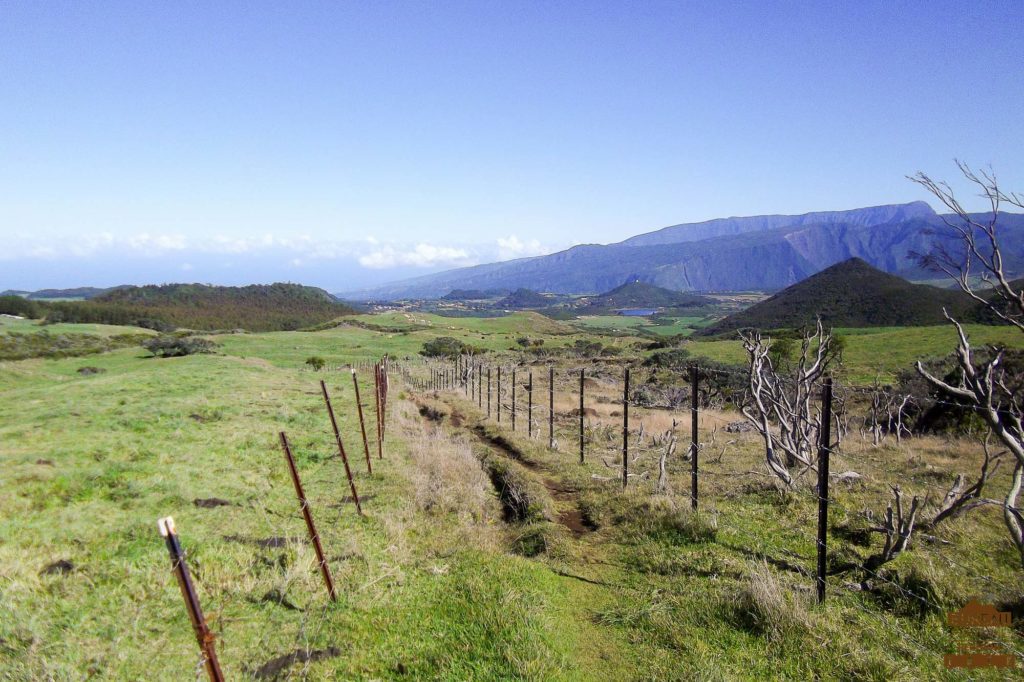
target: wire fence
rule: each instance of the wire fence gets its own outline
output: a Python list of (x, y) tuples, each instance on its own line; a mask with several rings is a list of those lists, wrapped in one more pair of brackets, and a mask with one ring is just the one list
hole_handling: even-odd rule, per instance
[[(761, 436), (722, 387), (741, 390), (750, 380), (746, 371), (695, 365), (679, 372), (641, 366), (563, 367), (484, 362), (478, 358), (461, 356), (452, 360), (420, 359), (345, 367), (361, 374), (374, 372), (373, 397), (364, 404), (356, 399), (363, 442), (346, 451), (334, 417), (327, 386), (321, 386), (339, 453), (300, 471), (284, 433), (279, 438), (296, 495), (290, 509), (259, 502), (250, 507), (269, 535), (262, 542), (301, 553), (306, 559), (267, 598), (286, 602), (289, 588), (300, 581), (309, 586), (309, 573), (320, 573), (324, 585), (321, 599), (310, 595), (305, 605), (286, 604), (286, 609), (298, 611), (298, 624), (285, 643), (280, 632), (264, 628), (260, 649), (290, 651), (257, 669), (256, 676), (304, 677), (313, 661), (340, 653), (322, 645), (324, 628), (330, 621), (335, 593), (330, 544), (341, 540), (333, 528), (349, 506), (360, 515), (360, 495), (351, 468), (362, 458), (368, 470), (372, 467), (370, 437), (375, 441), (378, 460), (385, 456), (389, 391), (393, 376), (411, 391), (448, 395), (476, 408), (479, 421), (589, 466), (597, 484), (673, 495), (710, 514), (723, 537), (737, 539), (746, 552), (804, 577), (822, 602), (843, 577), (862, 590), (883, 587), (930, 612), (944, 611), (933, 595), (904, 583), (899, 575), (862, 559), (846, 566), (827, 553), (838, 527), (828, 517), (867, 521), (866, 532), (887, 535), (866, 512), (888, 500), (863, 488), (902, 482), (920, 493), (948, 495), (950, 488), (927, 482), (906, 482), (906, 471), (861, 442), (859, 449), (841, 446), (830, 434), (835, 394), (842, 400), (870, 399), (872, 392), (857, 386), (835, 385), (815, 409), (820, 423), (806, 463), (797, 465), (793, 483), (785, 486), (756, 453)], [(215, 604), (207, 624), (194, 589), (181, 588), (201, 653), (193, 669), (198, 680), (205, 672), (210, 680), (222, 680), (214, 644), (247, 620), (229, 615), (230, 603)], [(797, 502), (796, 511), (774, 514), (762, 532), (751, 532), (751, 521), (724, 502), (751, 493)], [(1014, 588), (942, 551), (933, 554), (946, 565), (997, 594)], [(836, 484), (846, 472), (829, 476), (828, 463), (858, 466), (860, 489)], [(179, 556), (172, 551), (172, 566), (182, 586), (181, 569), (188, 567), (188, 548), (179, 545)], [(336, 498), (343, 468), (351, 494), (332, 507), (324, 499)], [(889, 628), (889, 620), (852, 599), (841, 599)], [(255, 551), (245, 571), (257, 574), (266, 556)], [(650, 387), (657, 387), (669, 406), (650, 399)], [(296, 519), (304, 518), (307, 537), (296, 534)], [(722, 380), (714, 391), (706, 389), (713, 376)], [(808, 515), (817, 506), (816, 524)]]

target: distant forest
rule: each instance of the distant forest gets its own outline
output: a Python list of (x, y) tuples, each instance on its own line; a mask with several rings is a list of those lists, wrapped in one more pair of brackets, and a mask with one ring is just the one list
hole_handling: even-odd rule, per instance
[(354, 309), (337, 301), (323, 290), (295, 284), (276, 283), (269, 285), (253, 285), (242, 287), (230, 287), (189, 284), (152, 285), (118, 288), (86, 301), (49, 301), (31, 300), (16, 296), (0, 296), (0, 313), (22, 316), (47, 322), (92, 323), (136, 326), (164, 331), (180, 328), (203, 330), (243, 329), (250, 331), (284, 331), (301, 329), (323, 324), (343, 315), (354, 314)]

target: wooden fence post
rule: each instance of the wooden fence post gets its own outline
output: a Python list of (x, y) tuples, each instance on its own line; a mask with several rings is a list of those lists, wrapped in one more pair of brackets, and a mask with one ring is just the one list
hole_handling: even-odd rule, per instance
[(305, 495), (285, 432), (281, 431), (279, 435), (282, 448), (284, 452), (291, 476), (310, 539), (316, 554), (320, 571), (324, 580), (331, 601), (336, 601), (335, 588), (327, 561), (311, 514), (309, 502)]
[(221, 670), (215, 649), (215, 636), (209, 629), (193, 586), (185, 557), (177, 537), (173, 517), (165, 517), (158, 520), (159, 532), (164, 539), (170, 555), (171, 564), (185, 602), (196, 639), (203, 656), (203, 663), (211, 682), (223, 682), (225, 678)]
[(487, 418), (490, 419), (491, 415), (491, 369), (492, 368), (488, 367), (487, 372)]
[(497, 422), (499, 425), (501, 422), (501, 409), (502, 405), (501, 376), (502, 368), (500, 364), (497, 368), (496, 404)]
[(817, 490), (818, 500), (817, 565), (816, 578), (818, 603), (824, 603), (825, 597), (827, 534), (829, 483), (829, 460), (831, 444), (832, 394), (832, 380), (831, 376), (825, 376), (822, 392), (822, 405), (821, 428), (818, 459), (818, 481)]

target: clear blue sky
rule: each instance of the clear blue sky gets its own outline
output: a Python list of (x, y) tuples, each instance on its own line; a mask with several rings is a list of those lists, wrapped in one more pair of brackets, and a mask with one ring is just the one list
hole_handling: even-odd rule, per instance
[(903, 177), (920, 169), (953, 180), (953, 157), (995, 168), (1007, 185), (1024, 191), (1024, 2), (748, 3), (708, 2), (446, 2), (433, 3), (11, 2), (0, 3), (0, 284), (0, 288), (177, 281), (224, 282), (301, 281), (339, 290), (460, 264), (531, 254), (582, 242), (610, 242), (667, 225), (724, 216), (847, 208), (928, 198)]

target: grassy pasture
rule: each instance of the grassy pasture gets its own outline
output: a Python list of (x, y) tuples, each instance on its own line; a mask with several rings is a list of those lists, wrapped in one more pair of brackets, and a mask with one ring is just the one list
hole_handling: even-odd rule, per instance
[[(617, 360), (589, 367), (588, 462), (576, 462), (574, 378), (564, 373), (586, 361), (560, 362), (556, 453), (523, 433), (509, 434), (507, 411), (501, 431), (458, 393), (432, 398), (395, 384), (386, 458), (366, 474), (348, 372), (309, 372), (304, 359), (317, 354), (333, 365), (391, 354), (414, 358), (426, 339), (449, 335), (502, 355), (522, 335), (545, 339), (545, 348), (592, 337), (629, 351), (634, 338), (603, 337), (529, 314), (480, 319), (395, 314), (357, 318), (361, 322), (410, 331), (377, 331), (347, 324), (327, 331), (219, 335), (220, 354), (156, 360), (134, 347), (82, 358), (0, 362), (0, 573), (0, 679), (192, 679), (198, 655), (154, 520), (174, 514), (229, 679), (253, 678), (271, 660), (297, 651), (326, 650), (325, 657), (285, 668), (291, 679), (809, 679), (969, 679), (942, 669), (942, 656), (956, 646), (942, 615), (973, 597), (999, 604), (1021, 604), (1020, 573), (994, 508), (939, 529), (940, 543), (917, 542), (895, 566), (892, 579), (921, 590), (939, 610), (899, 597), (859, 593), (835, 579), (824, 608), (811, 603), (811, 580), (796, 569), (812, 569), (815, 502), (808, 490), (783, 496), (758, 475), (762, 447), (751, 434), (722, 434), (736, 412), (704, 412), (700, 440), (718, 439), (704, 458), (700, 518), (688, 513), (688, 462), (669, 460), (673, 496), (654, 495), (657, 451), (649, 436), (687, 421), (687, 412), (633, 408), (630, 423), (647, 431), (633, 470), (651, 473), (621, 494), (612, 468), (622, 443)], [(908, 494), (929, 495), (933, 506), (956, 472), (970, 472), (981, 452), (974, 442), (924, 438), (875, 448), (853, 436), (832, 467), (863, 473), (864, 483), (836, 490), (829, 545), (837, 560), (871, 551), (844, 534), (865, 507), (882, 513), (888, 484), (899, 480)], [(850, 334), (846, 357), (850, 377), (873, 378), (876, 363), (893, 371), (921, 354), (941, 354), (952, 345), (948, 329), (929, 328)], [(545, 520), (510, 524), (478, 461), (503, 455), (476, 428), (502, 435), (525, 462), (509, 464), (547, 498)], [(276, 439), (279, 429), (288, 430), (339, 590), (339, 603), (328, 605)], [(327, 380), (368, 517), (355, 517), (318, 389), (317, 379)], [(693, 341), (687, 346), (698, 356), (742, 362), (738, 341)], [(535, 367), (538, 430), (546, 435), (545, 365)], [(559, 522), (565, 513), (577, 513), (597, 527), (577, 536)], [(986, 632), (998, 644), (1024, 649), (1020, 633)], [(969, 329), (976, 339), (1013, 339), (1004, 329)], [(449, 414), (436, 423), (419, 416), (424, 403)], [(45, 574), (46, 567), (63, 559), (74, 564), (70, 572)], [(228, 506), (196, 508), (196, 498), (221, 498)], [(1004, 470), (992, 484), (994, 497), (1008, 484)], [(971, 679), (1002, 679), (994, 671), (975, 671)], [(77, 371), (86, 364), (106, 371), (87, 376)], [(682, 451), (689, 431), (679, 426)]]

